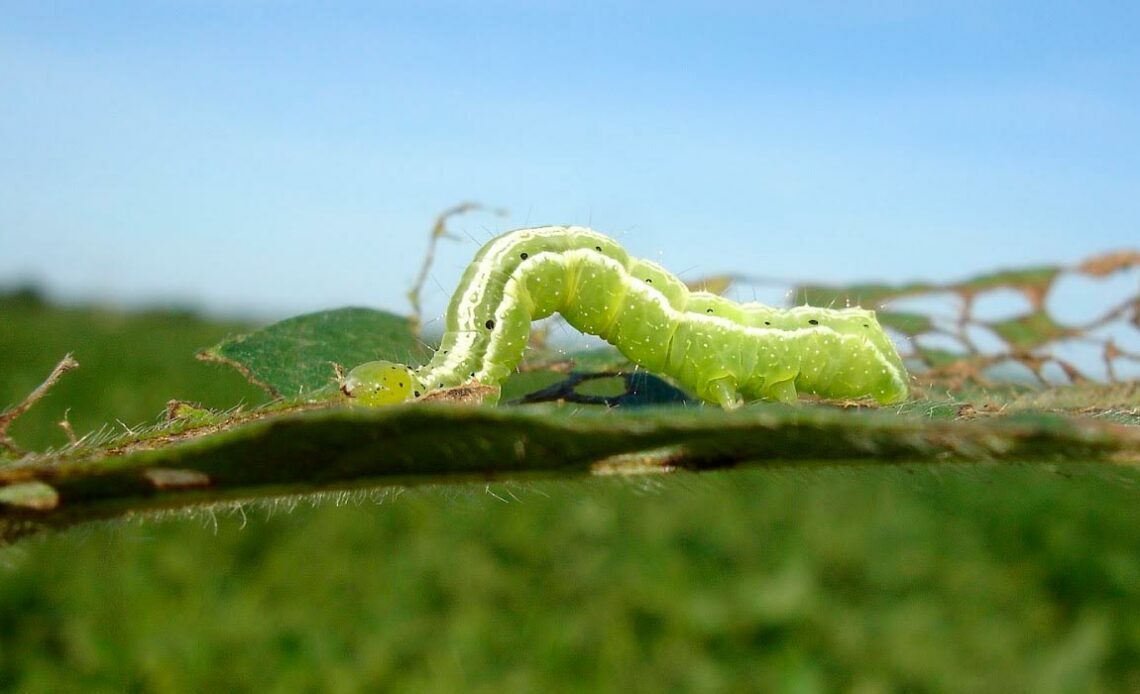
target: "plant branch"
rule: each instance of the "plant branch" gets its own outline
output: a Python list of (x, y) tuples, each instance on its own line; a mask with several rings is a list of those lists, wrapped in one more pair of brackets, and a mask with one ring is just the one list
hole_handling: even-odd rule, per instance
[(14, 453), (19, 453), (23, 452), (15, 443), (8, 433), (8, 429), (12, 423), (29, 409), (38, 401), (43, 398), (65, 373), (79, 367), (78, 363), (69, 352), (55, 367), (44, 382), (27, 395), (22, 402), (11, 408), (0, 413), (0, 446)]
[[(437, 216), (429, 237), (429, 244), (421, 268), (412, 288), (407, 295), (412, 307), (411, 319), (414, 332), (418, 335), (422, 324), (422, 308), (420, 298), (423, 287), (427, 279), (434, 260), (437, 244), (441, 238), (457, 239), (458, 237), (448, 232), (446, 224), (449, 218), (475, 211), (480, 211), (490, 209), (480, 203), (472, 202), (464, 202), (446, 210)], [(503, 216), (507, 214), (505, 209), (498, 208), (489, 210), (497, 216)]]

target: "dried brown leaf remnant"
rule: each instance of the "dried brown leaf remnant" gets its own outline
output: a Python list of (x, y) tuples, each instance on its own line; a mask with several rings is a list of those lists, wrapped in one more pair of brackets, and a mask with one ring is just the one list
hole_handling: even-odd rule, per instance
[[(1061, 265), (1001, 271), (947, 284), (919, 283), (895, 286), (878, 284), (838, 287), (804, 284), (796, 287), (793, 296), (815, 305), (858, 305), (878, 311), (881, 323), (908, 338), (910, 350), (903, 356), (918, 367), (920, 384), (960, 387), (968, 383), (992, 385), (990, 373), (997, 367), (1020, 364), (1043, 384), (1048, 384), (1044, 369), (1053, 365), (1073, 384), (1090, 380), (1088, 369), (1056, 354), (1061, 341), (1073, 340), (1098, 347), (1109, 383), (1125, 382), (1118, 370), (1123, 361), (1140, 364), (1140, 353), (1119, 346), (1111, 336), (1097, 335), (1098, 330), (1122, 321), (1140, 329), (1140, 289), (1119, 303), (1102, 307), (1077, 325), (1065, 324), (1050, 312), (1050, 299), (1059, 279), (1076, 275), (1097, 280), (1140, 267), (1140, 251), (1122, 250), (1094, 256), (1072, 266)], [(977, 299), (993, 290), (1007, 290), (1021, 295), (1028, 302), (1029, 312), (1009, 318), (987, 320), (976, 315)], [(929, 297), (949, 293), (959, 298), (958, 314), (945, 321), (919, 312), (892, 311), (890, 303), (895, 300)], [(1002, 349), (981, 349), (970, 334), (978, 328), (990, 332), (1002, 341)], [(938, 345), (950, 345), (954, 348), (934, 347), (922, 338), (939, 337)]]
[(43, 398), (65, 373), (79, 367), (79, 363), (69, 353), (59, 362), (45, 380), (19, 403), (11, 408), (0, 413), (0, 447), (14, 453), (22, 452), (12, 439), (8, 433), (8, 429), (14, 421), (38, 401)]
[(490, 209), (480, 203), (472, 202), (463, 202), (445, 210), (437, 216), (430, 233), (428, 247), (418, 275), (407, 296), (412, 308), (411, 318), (413, 331), (418, 335), (422, 324), (422, 307), (420, 298), (423, 287), (426, 282), (434, 260), (436, 247), (440, 239), (445, 238), (455, 240), (459, 238), (447, 230), (447, 222), (452, 217), (478, 211), (488, 211), (497, 216), (506, 216), (506, 209)]

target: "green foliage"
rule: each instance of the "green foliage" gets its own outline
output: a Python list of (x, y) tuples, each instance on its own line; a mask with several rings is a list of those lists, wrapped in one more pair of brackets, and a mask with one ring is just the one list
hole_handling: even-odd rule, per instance
[(44, 399), (12, 425), (12, 436), (29, 450), (64, 446), (69, 440), (58, 423), (66, 418), (79, 435), (109, 426), (120, 431), (156, 422), (172, 398), (199, 403), (209, 408), (229, 408), (241, 404), (252, 405), (265, 401), (265, 394), (230, 369), (195, 361), (193, 353), (234, 333), (249, 330), (245, 324), (207, 320), (190, 311), (158, 310), (130, 313), (102, 308), (56, 308), (28, 298), (35, 295), (25, 291), (12, 295), (0, 295), (0, 410), (20, 400), (35, 388), (65, 354), (72, 352), (82, 367), (64, 377)]
[(390, 359), (406, 364), (417, 365), (429, 358), (432, 350), (414, 335), (410, 320), (391, 313), (362, 308), (345, 308), (299, 316), (282, 321), (262, 330), (230, 339), (203, 352), (201, 358), (233, 365), (275, 396), (296, 397), (324, 388), (334, 381), (333, 363), (348, 368), (382, 358)]
[(234, 512), (87, 530), (34, 542), (8, 557), (0, 579), (0, 687), (21, 691), (130, 688), (163, 691), (247, 689), (249, 681), (273, 691), (382, 689), (399, 691), (621, 689), (807, 689), (1068, 691), (1126, 687), (1140, 678), (1140, 632), (1133, 616), (1139, 611), (1135, 494), (1107, 475), (1066, 477), (1029, 469), (989, 468), (935, 477), (886, 469), (789, 475), (762, 471), (732, 471), (651, 483), (619, 479), (498, 485), (482, 491), (418, 491), (311, 506), (256, 505)]
[[(1116, 691), (1140, 688), (1140, 508), (1134, 468), (1082, 464), (844, 467), (833, 464), (567, 481), (501, 482), (328, 495), (316, 508), (307, 500), (277, 500), (184, 512), (160, 522), (103, 524), (37, 538), (0, 553), (0, 691), (173, 691), (259, 688), (268, 690), (543, 691), (598, 689), (949, 691)], [(72, 349), (83, 366), (18, 422), (20, 432), (51, 431), (67, 404), (79, 434), (110, 415), (132, 422), (153, 418), (172, 395), (226, 409), (252, 396), (240, 380), (185, 356), (234, 327), (212, 327), (190, 315), (173, 318), (155, 335), (156, 316), (117, 316), (114, 326), (92, 331), (102, 314), (41, 308), (39, 316), (3, 310), (0, 397), (12, 403), (37, 384), (63, 353)], [(995, 391), (967, 394), (987, 428), (985, 403), (1029, 410), (1098, 408), (1095, 416), (1135, 424), (1140, 396), (1135, 388), (1012, 399)], [(918, 403), (908, 417), (944, 425), (962, 414), (962, 402)], [(405, 414), (289, 414), (298, 423), (329, 416), (348, 422)], [(116, 363), (83, 383), (96, 355), (115, 355)], [(532, 422), (532, 415), (492, 411), (505, 422)], [(801, 445), (826, 447), (830, 435), (804, 435)], [(135, 384), (120, 401), (108, 398), (122, 383)], [(188, 391), (213, 384), (208, 398)], [(34, 364), (27, 357), (60, 346)], [(758, 433), (759, 446), (782, 445)]]
[[(176, 403), (168, 407), (169, 423), (143, 432), (69, 447), (66, 451), (30, 456), (0, 468), (0, 482), (7, 494), (0, 504), (0, 542), (35, 531), (148, 510), (230, 500), (394, 484), (460, 483), (490, 477), (500, 480), (593, 474), (626, 474), (745, 465), (782, 466), (826, 461), (833, 465), (978, 462), (1105, 462), (1140, 459), (1140, 433), (1093, 421), (1051, 416), (989, 418), (968, 423), (939, 421), (934, 403), (915, 400), (886, 413), (819, 406), (783, 406), (758, 403), (741, 412), (676, 405), (695, 404), (662, 380), (637, 384), (629, 377), (613, 383), (634, 394), (606, 397), (556, 387), (545, 399), (635, 405), (669, 402), (669, 407), (578, 412), (564, 408), (484, 408), (425, 401), (374, 408), (350, 407), (334, 389), (323, 389), (313, 369), (295, 378), (276, 365), (307, 357), (320, 364), (330, 355), (350, 353), (366, 334), (385, 334), (396, 320), (390, 314), (349, 309), (291, 319), (228, 341), (210, 353), (230, 352), (233, 365), (261, 382), (318, 395), (314, 400), (281, 403), (258, 412), (225, 416)], [(574, 373), (569, 381), (582, 386), (583, 376)]]

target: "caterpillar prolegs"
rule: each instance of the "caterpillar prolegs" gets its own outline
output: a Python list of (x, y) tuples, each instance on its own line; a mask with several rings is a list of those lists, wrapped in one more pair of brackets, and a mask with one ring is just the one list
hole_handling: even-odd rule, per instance
[(366, 404), (384, 404), (475, 381), (493, 386), (502, 382), (520, 364), (533, 321), (558, 313), (574, 328), (607, 340), (633, 362), (650, 371), (671, 377), (704, 400), (729, 408), (751, 399), (793, 401), (801, 391), (829, 398), (872, 398), (884, 404), (902, 401), (908, 396), (908, 375), (896, 349), (872, 312), (859, 308), (832, 309), (804, 306), (783, 310), (756, 303), (740, 304), (708, 292), (691, 292), (680, 280), (652, 261), (631, 258), (615, 240), (587, 228), (552, 226), (511, 231), (483, 245), (466, 272), (448, 307), (442, 344), (428, 364), (414, 370), (391, 362), (370, 362), (354, 368), (345, 379), (344, 391)]

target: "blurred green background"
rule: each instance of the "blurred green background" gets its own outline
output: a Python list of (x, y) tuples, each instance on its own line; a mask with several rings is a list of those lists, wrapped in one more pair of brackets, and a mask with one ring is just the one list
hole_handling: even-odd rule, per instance
[[(721, 691), (1135, 691), (1140, 685), (1140, 495), (1110, 472), (1062, 474), (1037, 467), (973, 467), (950, 470), (827, 469), (723, 472), (655, 478), (419, 489), (220, 509), (83, 527), (0, 549), (0, 691), (263, 691), (546, 691), (595, 689)], [(91, 308), (56, 308), (27, 290), (0, 301), (0, 403), (13, 403), (38, 383), (64, 353), (72, 350), (82, 366), (13, 428), (18, 441), (31, 448), (64, 444), (58, 422), (66, 412), (76, 431), (153, 422), (173, 396), (222, 408), (263, 398), (232, 372), (193, 360), (193, 353), (246, 326), (211, 321), (188, 310), (127, 313)]]

